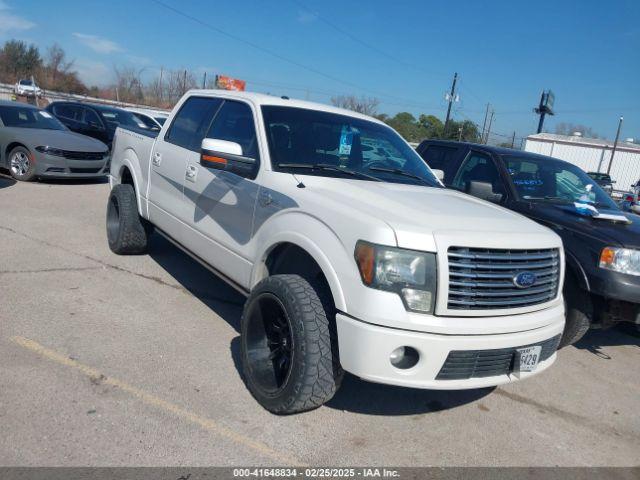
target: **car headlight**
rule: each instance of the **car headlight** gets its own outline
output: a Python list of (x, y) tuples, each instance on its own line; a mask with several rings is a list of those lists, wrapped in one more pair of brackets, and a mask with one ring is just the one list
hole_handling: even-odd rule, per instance
[(64, 151), (60, 149), (54, 148), (47, 146), (39, 146), (35, 148), (38, 152), (50, 155), (57, 156), (64, 156)]
[(601, 251), (599, 266), (602, 268), (626, 274), (640, 276), (640, 250), (610, 247), (606, 247)]
[(395, 292), (401, 297), (406, 309), (423, 313), (433, 313), (435, 301), (437, 279), (436, 278), (436, 254), (371, 244), (360, 240), (356, 246), (354, 255), (363, 282), (366, 286), (377, 289)]

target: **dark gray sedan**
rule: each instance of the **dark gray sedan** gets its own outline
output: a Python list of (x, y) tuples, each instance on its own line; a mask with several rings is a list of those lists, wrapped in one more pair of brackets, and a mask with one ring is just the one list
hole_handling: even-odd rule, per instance
[(22, 181), (30, 181), (40, 177), (69, 178), (101, 177), (107, 174), (110, 154), (106, 145), (95, 139), (70, 131), (48, 112), (30, 105), (14, 102), (0, 102), (0, 167), (8, 168), (13, 178)]

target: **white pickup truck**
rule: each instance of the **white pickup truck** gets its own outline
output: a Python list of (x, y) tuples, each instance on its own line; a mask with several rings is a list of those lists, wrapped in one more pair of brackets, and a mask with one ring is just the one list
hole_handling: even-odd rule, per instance
[(528, 377), (551, 366), (564, 325), (562, 290), (564, 257), (561, 239), (545, 227), (493, 204), (444, 188), (434, 173), (395, 131), (373, 118), (329, 106), (252, 93), (194, 89), (180, 100), (158, 134), (118, 128), (113, 146), (106, 226), (109, 246), (117, 254), (143, 254), (153, 228), (247, 296), (241, 322), (241, 358), (246, 385), (258, 402), (271, 412), (285, 414), (316, 408), (333, 397), (345, 371), (373, 382), (429, 389), (464, 389), (493, 386)]

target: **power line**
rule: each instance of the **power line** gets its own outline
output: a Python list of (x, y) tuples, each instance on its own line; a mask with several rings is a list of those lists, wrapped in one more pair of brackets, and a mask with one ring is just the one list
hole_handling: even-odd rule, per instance
[(226, 31), (176, 8), (167, 4), (160, 0), (150, 0), (154, 3), (172, 12), (204, 27), (236, 41), (244, 44), (264, 53), (280, 60), (328, 79), (377, 96), (392, 98), (403, 101), (408, 101), (407, 99), (363, 88), (353, 83), (331, 75), (315, 68), (284, 56), (269, 49), (263, 47), (251, 41)]

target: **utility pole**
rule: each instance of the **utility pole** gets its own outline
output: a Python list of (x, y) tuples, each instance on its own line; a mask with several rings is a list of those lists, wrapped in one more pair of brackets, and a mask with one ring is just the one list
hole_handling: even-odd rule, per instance
[(187, 71), (185, 68), (183, 76), (183, 90), (182, 94), (184, 95), (186, 92), (186, 87), (187, 75)]
[(490, 104), (488, 102), (487, 104), (484, 119), (482, 130), (481, 138), (481, 142), (484, 139), (486, 127), (488, 116)]
[(488, 126), (485, 138), (483, 143), (486, 144), (488, 143), (488, 139), (490, 134), (492, 123), (495, 112), (492, 108), (491, 112)]
[(459, 127), (458, 128), (458, 141), (460, 142), (462, 139), (463, 127), (461, 126)]
[(450, 118), (452, 104), (455, 98), (455, 90), (457, 79), (457, 72), (455, 72), (454, 75), (450, 94), (448, 100), (448, 106), (447, 113), (443, 130), (443, 134), (446, 139), (446, 134), (448, 125)]
[(623, 122), (623, 117), (622, 115), (619, 119), (616, 136), (614, 141), (614, 145), (612, 150), (611, 157), (607, 170), (607, 174), (610, 174), (611, 168), (613, 163), (614, 157), (616, 151), (622, 124)]
[(205, 70), (203, 77), (203, 80), (202, 89), (206, 89), (206, 84), (207, 74)]
[(515, 130), (513, 133), (511, 145), (511, 148), (514, 148), (515, 142), (515, 138), (516, 134)]
[(162, 102), (163, 96), (163, 69), (162, 65), (160, 69), (159, 84), (159, 96), (160, 102)]

